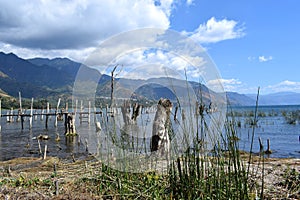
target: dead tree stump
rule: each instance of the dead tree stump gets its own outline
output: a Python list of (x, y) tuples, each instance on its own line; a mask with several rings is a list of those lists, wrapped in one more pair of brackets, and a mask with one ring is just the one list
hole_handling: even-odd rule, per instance
[(156, 112), (153, 124), (152, 135), (150, 147), (151, 148), (151, 152), (156, 152), (158, 155), (163, 156), (163, 155), (167, 156), (170, 148), (170, 144), (169, 133), (171, 127), (170, 114), (170, 113), (172, 109), (172, 104), (170, 100), (161, 98), (158, 103)]
[(123, 120), (126, 126), (127, 125), (136, 124), (137, 117), (139, 116), (140, 110), (140, 105), (137, 103), (134, 104), (132, 108), (132, 115), (131, 112), (131, 105), (129, 100), (126, 100), (121, 107), (122, 117), (123, 115)]

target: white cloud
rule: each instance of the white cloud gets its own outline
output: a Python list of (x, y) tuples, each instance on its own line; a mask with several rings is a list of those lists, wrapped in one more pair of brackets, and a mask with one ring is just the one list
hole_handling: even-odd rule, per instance
[(188, 6), (189, 6), (193, 4), (194, 0), (186, 0), (187, 7)]
[[(0, 49), (6, 53), (12, 52), (23, 58), (42, 57), (54, 58), (55, 57), (67, 57), (80, 62), (84, 62), (101, 43), (113, 35), (135, 29), (149, 27), (168, 29), (170, 25), (170, 17), (175, 4), (180, 0), (124, 0), (120, 1), (114, 0), (110, 1), (102, 0), (49, 0), (37, 1), (25, 0), (21, 3), (16, 0), (9, 1), (0, 1)], [(184, 55), (185, 58), (180, 57), (160, 51), (150, 53), (146, 55), (142, 52), (134, 52), (117, 60), (118, 64), (123, 64), (127, 66), (136, 66), (145, 65), (150, 66), (153, 62), (155, 66), (171, 66), (182, 73), (185, 69), (188, 75), (193, 78), (198, 78), (204, 75), (201, 67), (204, 63), (203, 58), (196, 55), (200, 52), (193, 52), (195, 46), (188, 46), (189, 42), (183, 42), (183, 44), (173, 48), (180, 52), (188, 52), (189, 55)], [(201, 24), (194, 32), (184, 33), (198, 42), (208, 43), (237, 38), (244, 36), (243, 27), (238, 25), (237, 21), (224, 19), (218, 21), (213, 17), (206, 22)], [(126, 48), (110, 44), (111, 45), (100, 53), (111, 55), (109, 48), (122, 52)], [(139, 35), (133, 35), (136, 37), (130, 38), (122, 38), (122, 40), (138, 40)], [(181, 0), (188, 5), (192, 5), (194, 0)], [(191, 66), (189, 61), (198, 66), (197, 68)], [(163, 43), (159, 46), (163, 49)], [(144, 43), (151, 44), (151, 41)], [(128, 42), (129, 46), (133, 43)], [(101, 58), (105, 57), (103, 54)]]
[(253, 56), (248, 56), (248, 60), (250, 61), (254, 61), (256, 58)]
[(21, 3), (16, 0), (9, 1), (0, 1), (0, 39), (3, 43), (26, 48), (47, 49), (79, 49), (86, 48), (97, 45), (100, 41), (114, 34), (138, 28), (149, 27), (154, 27), (167, 29), (170, 23), (169, 18), (171, 12), (173, 0), (169, 0), (161, 1), (160, 5), (155, 5), (152, 0), (125, 0), (121, 1), (91, 0), (74, 0), (70, 1), (60, 0), (54, 0), (34, 1), (26, 0)]
[(271, 56), (268, 57), (264, 56), (260, 56), (258, 58), (260, 63), (261, 62), (265, 62), (270, 61), (274, 58)]
[(282, 92), (300, 92), (300, 82), (290, 81), (291, 80), (286, 80), (279, 83), (272, 85), (266, 86), (268, 87), (263, 88), (263, 90), (269, 93)]
[[(124, 67), (119, 77), (134, 78), (146, 79), (150, 78), (167, 76), (177, 78), (184, 79), (186, 78), (182, 75), (186, 72), (190, 81), (192, 78), (198, 78), (203, 75), (203, 69), (199, 65), (204, 62), (203, 57), (193, 57), (187, 58), (179, 56), (169, 52), (165, 52), (162, 50), (153, 50), (149, 51), (142, 49), (136, 49), (138, 50), (128, 52), (120, 57), (118, 57), (110, 63), (110, 66), (114, 66), (118, 64)], [(105, 66), (101, 67), (98, 66), (97, 69), (102, 73), (108, 74), (111, 70), (110, 67)], [(193, 66), (185, 59), (192, 60), (198, 64), (196, 68)]]
[(216, 17), (212, 17), (204, 24), (200, 24), (198, 28), (195, 31), (191, 32), (183, 32), (183, 34), (185, 34), (189, 36), (196, 41), (202, 43), (215, 43), (220, 41), (239, 38), (244, 36), (245, 35), (243, 26), (238, 26), (238, 22), (231, 20), (224, 19), (220, 20), (219, 21), (214, 18)]
[(212, 88), (217, 87), (215, 86), (223, 85), (225, 91), (236, 91), (241, 87), (242, 83), (242, 82), (237, 79), (214, 79), (216, 80), (211, 80), (207, 82), (207, 85)]

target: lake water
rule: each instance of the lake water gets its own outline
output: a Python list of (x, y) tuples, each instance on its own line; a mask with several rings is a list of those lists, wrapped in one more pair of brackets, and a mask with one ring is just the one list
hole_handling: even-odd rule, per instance
[[(279, 158), (300, 158), (300, 133), (299, 114), (300, 106), (296, 106), (260, 106), (258, 109), (258, 117), (257, 126), (253, 127), (255, 128), (253, 144), (253, 152), (259, 152), (260, 145), (259, 144), (259, 138), (261, 138), (265, 151), (267, 148), (267, 139), (270, 139), (270, 149), (273, 151), (270, 157)], [(237, 134), (240, 139), (239, 144), (239, 148), (249, 152), (251, 143), (253, 126), (249, 122), (254, 119), (253, 115), (256, 107), (235, 107), (231, 109), (235, 114), (234, 122), (240, 122), (240, 127), (236, 127)], [(295, 123), (290, 124), (288, 118), (294, 118), (296, 119)], [(297, 112), (296, 116), (291, 117), (293, 113)]]
[[(5, 116), (1, 119), (0, 146), (0, 160), (6, 160), (21, 156), (32, 157), (42, 156), (39, 149), (43, 151), (46, 144), (48, 148), (47, 153), (48, 156), (57, 156), (63, 158), (70, 158), (75, 155), (76, 159), (87, 155), (85, 143), (88, 142), (89, 152), (93, 153), (97, 152), (99, 148), (106, 150), (110, 148), (108, 142), (106, 141), (108, 137), (96, 131), (93, 117), (91, 117), (91, 124), (84, 123), (79, 124), (77, 119), (76, 128), (80, 136), (72, 137), (66, 137), (64, 134), (64, 121), (58, 121), (57, 127), (54, 127), (54, 116), (49, 119), (48, 130), (45, 129), (45, 119), (41, 120), (39, 115), (33, 122), (33, 126), (31, 130), (29, 128), (29, 121), (27, 118), (24, 123), (24, 128), (22, 131), (20, 122), (7, 123)], [(290, 116), (293, 111), (300, 110), (300, 106), (263, 106), (258, 109), (259, 116), (254, 135), (253, 152), (259, 152), (259, 145), (258, 138), (260, 137), (266, 149), (267, 144), (266, 142), (268, 138), (272, 142), (270, 147), (273, 152), (269, 157), (284, 158), (292, 157), (295, 158), (300, 158), (300, 143), (299, 139), (300, 131), (300, 125), (297, 121), (293, 124), (288, 123), (285, 116)], [(250, 151), (250, 146), (253, 127), (250, 123), (254, 113), (255, 107), (235, 107), (230, 109), (235, 115), (234, 122), (240, 126), (236, 126), (237, 135), (239, 138), (239, 148), (246, 151)], [(136, 133), (141, 135), (134, 138), (128, 139), (128, 145), (135, 148), (138, 146), (139, 151), (149, 152), (149, 147), (152, 125), (151, 120), (154, 116), (154, 112), (140, 115), (138, 123), (140, 127), (131, 127), (130, 131), (133, 131), (132, 136)], [(38, 141), (34, 138), (41, 134), (50, 136), (50, 140), (44, 140), (40, 141), (40, 148)], [(97, 115), (97, 121), (101, 121), (102, 127), (106, 123), (108, 123), (106, 118)], [(2, 114), (6, 114), (6, 111), (2, 111)], [(60, 140), (56, 141), (58, 135)]]

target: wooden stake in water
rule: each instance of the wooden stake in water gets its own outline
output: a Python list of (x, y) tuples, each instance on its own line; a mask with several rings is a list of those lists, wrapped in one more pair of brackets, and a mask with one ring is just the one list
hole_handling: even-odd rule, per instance
[(50, 105), (48, 101), (47, 103), (47, 112), (46, 110), (47, 114), (50, 112)]
[(58, 109), (60, 104), (61, 98), (59, 98), (57, 105), (56, 111), (55, 114), (55, 127), (57, 127), (57, 119)]
[(91, 106), (91, 102), (89, 100), (88, 109), (88, 124), (90, 124), (90, 120)]
[(42, 109), (41, 114), (40, 120), (43, 121), (43, 120), (44, 114), (43, 116), (44, 112), (44, 109)]
[(31, 108), (29, 122), (29, 129), (32, 129), (32, 125), (33, 111), (33, 97), (31, 103)]
[(23, 113), (22, 109), (22, 105), (21, 101), (22, 103), (21, 98), (21, 92), (19, 92), (19, 110), (18, 114), (17, 121), (20, 121), (20, 118)]
[(21, 96), (21, 92), (19, 90), (19, 100), (20, 112), (22, 115), (22, 105)]
[(272, 150), (270, 148), (270, 139), (267, 139), (267, 150), (264, 152), (267, 154), (272, 154)]

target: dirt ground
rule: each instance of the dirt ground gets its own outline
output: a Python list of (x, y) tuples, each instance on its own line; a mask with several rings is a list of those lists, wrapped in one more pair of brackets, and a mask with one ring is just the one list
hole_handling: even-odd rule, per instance
[[(41, 158), (19, 158), (7, 161), (0, 162), (0, 199), (10, 200), (13, 199), (106, 199), (105, 196), (94, 193), (92, 188), (79, 181), (84, 178), (91, 179), (96, 175), (101, 174), (101, 162), (90, 156), (82, 160), (61, 160), (54, 157), (50, 157), (44, 160)], [(264, 199), (300, 199), (300, 159), (265, 159), (264, 164), (258, 159), (254, 160), (250, 165), (250, 188), (256, 196), (260, 196), (260, 188), (264, 186)]]

